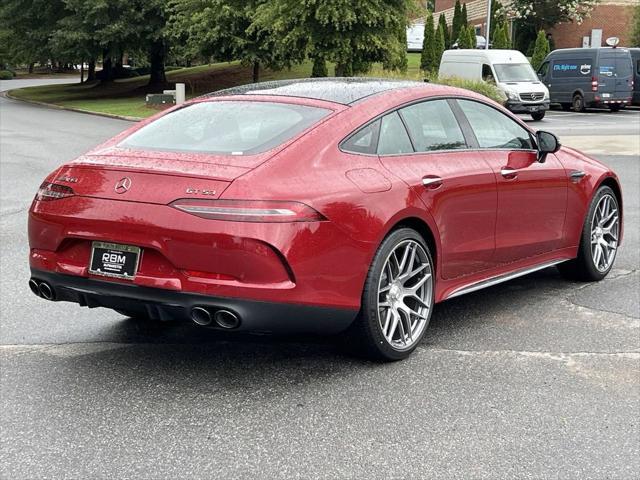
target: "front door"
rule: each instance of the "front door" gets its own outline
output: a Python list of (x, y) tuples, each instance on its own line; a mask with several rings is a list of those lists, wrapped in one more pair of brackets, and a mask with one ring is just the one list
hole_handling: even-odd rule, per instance
[(494, 241), (497, 202), (495, 177), (488, 163), (478, 151), (469, 151), (467, 143), (447, 100), (430, 100), (405, 107), (384, 117), (381, 124), (378, 151), (381, 161), (386, 168), (407, 183), (420, 197), (436, 224), (441, 242), (441, 276), (447, 280), (493, 267)]
[(479, 148), (494, 173), (497, 184), (497, 210), (495, 262), (501, 264), (510, 263), (557, 249), (562, 246), (568, 187), (567, 173), (557, 158), (551, 154), (546, 156), (544, 163), (538, 161), (538, 153), (531, 133), (517, 122), (495, 108), (482, 103), (469, 100), (458, 100), (458, 105), (468, 121)]

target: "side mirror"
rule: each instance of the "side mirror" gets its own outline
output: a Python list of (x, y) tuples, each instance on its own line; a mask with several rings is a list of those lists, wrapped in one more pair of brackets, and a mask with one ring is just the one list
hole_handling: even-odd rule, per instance
[(544, 163), (547, 154), (557, 152), (561, 146), (557, 137), (552, 133), (544, 131), (538, 131), (536, 135), (538, 150), (538, 160), (540, 163)]

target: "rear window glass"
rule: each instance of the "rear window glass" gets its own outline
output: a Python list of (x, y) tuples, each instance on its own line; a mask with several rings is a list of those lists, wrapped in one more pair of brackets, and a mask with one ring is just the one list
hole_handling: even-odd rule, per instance
[(193, 104), (166, 115), (138, 130), (121, 142), (120, 146), (125, 148), (240, 155), (249, 155), (264, 152), (289, 140), (329, 114), (330, 110), (307, 106), (270, 102), (214, 101)]

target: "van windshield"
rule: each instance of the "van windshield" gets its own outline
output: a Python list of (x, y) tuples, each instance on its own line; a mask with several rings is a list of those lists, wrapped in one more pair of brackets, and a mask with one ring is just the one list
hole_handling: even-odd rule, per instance
[(520, 63), (518, 64), (494, 64), (493, 66), (499, 81), (502, 82), (537, 82), (538, 79), (533, 69), (529, 63)]
[(330, 111), (325, 109), (293, 104), (256, 101), (211, 101), (192, 104), (168, 114), (150, 123), (123, 140), (119, 147), (148, 150), (163, 150), (183, 152), (196, 152), (220, 154), (247, 155), (262, 153), (287, 141), (328, 115)]

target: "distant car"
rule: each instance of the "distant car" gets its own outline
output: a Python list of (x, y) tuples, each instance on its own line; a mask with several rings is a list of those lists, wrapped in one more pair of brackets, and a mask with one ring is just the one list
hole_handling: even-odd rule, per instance
[(546, 58), (537, 73), (539, 78), (549, 89), (551, 102), (559, 104), (566, 110), (572, 109), (577, 112), (581, 112), (590, 107), (605, 107), (614, 112), (619, 110), (625, 106), (631, 104), (633, 92), (633, 75), (631, 54), (629, 49), (623, 48), (599, 47), (601, 48), (586, 48), (558, 49), (551, 52)]
[(491, 50), (462, 49), (458, 50), (448, 50), (443, 53), (439, 69), (439, 76), (444, 78), (451, 77), (490, 82), (496, 85), (507, 97), (507, 108), (515, 113), (526, 113), (531, 115), (534, 120), (542, 120), (549, 107), (549, 93), (546, 87), (541, 83), (526, 57), (520, 52), (516, 50)]
[(407, 357), (422, 341), (435, 303), (555, 265), (569, 277), (600, 281), (611, 271), (622, 236), (622, 199), (618, 178), (608, 167), (572, 149), (561, 148), (554, 134), (534, 131), (498, 104), (470, 91), (419, 82), (403, 82), (380, 79), (310, 79), (253, 84), (193, 100), (140, 123), (47, 176), (37, 192), (28, 216), (32, 292), (48, 300), (74, 302), (82, 306), (111, 308), (124, 315), (159, 320), (191, 320), (197, 324), (228, 331), (296, 331), (323, 333), (347, 332), (352, 347), (380, 360), (397, 360)]
[(407, 42), (407, 52), (421, 52), (423, 48), (424, 36), (424, 32), (425, 24), (420, 22), (410, 25), (406, 30)]
[[(485, 49), (486, 43), (486, 38), (480, 35), (476, 35), (476, 49)], [(451, 49), (458, 49), (459, 45), (457, 41), (452, 45)], [(491, 49), (492, 44), (488, 45)]]
[(633, 91), (632, 98), (632, 105), (640, 106), (640, 48), (630, 48), (629, 50), (631, 54), (633, 64), (632, 65), (633, 72), (634, 76)]

